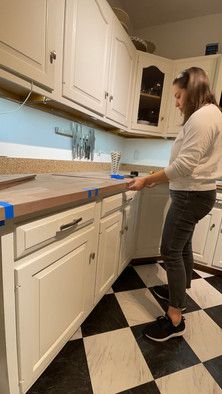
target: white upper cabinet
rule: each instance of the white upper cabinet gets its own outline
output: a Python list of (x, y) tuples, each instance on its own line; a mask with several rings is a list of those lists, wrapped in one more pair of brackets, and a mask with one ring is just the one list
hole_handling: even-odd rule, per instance
[[(172, 81), (176, 78), (179, 73), (188, 68), (193, 67), (199, 67), (205, 70), (207, 74), (212, 88), (213, 88), (214, 82), (215, 73), (217, 68), (218, 56), (216, 55), (211, 55), (209, 56), (205, 56), (175, 60), (174, 63), (174, 69)], [(169, 114), (167, 130), (167, 135), (172, 136), (177, 135), (182, 125), (183, 118), (179, 110), (175, 106), (175, 100), (171, 91), (170, 99)]]
[(65, 28), (64, 51), (63, 76), (63, 96), (101, 114), (105, 114), (106, 108), (107, 87), (109, 60), (109, 56), (111, 41), (111, 32), (113, 13), (111, 9), (105, 0), (66, 0), (65, 13)]
[(168, 59), (142, 52), (139, 52), (135, 90), (135, 97), (132, 121), (132, 129), (145, 132), (152, 135), (161, 134), (165, 131), (167, 106), (169, 97), (169, 89), (172, 79), (172, 75), (173, 61)]
[(127, 126), (131, 116), (131, 108), (132, 88), (136, 56), (136, 50), (128, 35), (116, 18), (114, 18), (112, 40), (112, 46), (109, 77), (107, 111), (106, 117), (116, 121), (121, 124)]
[(23, 0), (19, 1), (9, 0), (1, 0), (0, 25), (0, 68), (7, 70), (16, 75), (28, 80), (32, 81), (36, 84), (48, 90), (53, 90), (54, 86), (54, 62), (56, 61), (55, 42), (56, 21), (62, 2), (59, 3), (58, 0)]
[(101, 115), (105, 115), (112, 120), (126, 126), (129, 121), (130, 115), (131, 94), (136, 51), (129, 37), (120, 24), (109, 5), (105, 0), (66, 0), (65, 15), (64, 63), (63, 64), (63, 84), (62, 93), (64, 97), (85, 107)]

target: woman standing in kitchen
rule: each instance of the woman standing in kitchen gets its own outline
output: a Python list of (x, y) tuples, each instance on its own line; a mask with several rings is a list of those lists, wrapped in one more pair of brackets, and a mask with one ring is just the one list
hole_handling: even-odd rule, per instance
[(157, 341), (165, 341), (172, 337), (183, 335), (185, 331), (185, 323), (181, 312), (186, 309), (186, 288), (190, 288), (193, 268), (192, 237), (196, 223), (206, 215), (207, 215), (214, 205), (216, 196), (216, 180), (222, 178), (222, 114), (210, 90), (208, 77), (202, 69), (196, 67), (192, 67), (183, 71), (173, 82), (173, 91), (177, 106), (184, 116), (183, 126), (173, 145), (169, 165), (165, 168), (151, 175), (133, 180), (129, 182), (128, 188), (132, 190), (141, 190), (146, 186), (151, 187), (160, 183), (169, 182), (171, 204), (166, 217), (162, 235), (161, 254), (166, 266), (168, 286), (157, 286), (153, 289), (158, 297), (169, 301), (167, 313), (163, 316), (158, 317), (156, 321), (148, 324), (144, 332), (147, 338)]

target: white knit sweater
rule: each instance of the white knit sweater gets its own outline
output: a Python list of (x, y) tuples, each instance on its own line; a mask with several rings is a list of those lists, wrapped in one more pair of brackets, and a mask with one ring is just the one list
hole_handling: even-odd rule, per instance
[(172, 190), (211, 190), (216, 188), (215, 180), (222, 178), (222, 114), (218, 107), (213, 104), (207, 104), (192, 114), (179, 133), (173, 145), (169, 164), (164, 170), (166, 175), (169, 180), (169, 188)]

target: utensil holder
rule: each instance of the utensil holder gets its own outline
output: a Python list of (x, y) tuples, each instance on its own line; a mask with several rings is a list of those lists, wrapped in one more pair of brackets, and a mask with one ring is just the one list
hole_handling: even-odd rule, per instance
[(119, 152), (111, 152), (111, 174), (118, 174), (120, 161), (121, 155), (121, 153)]

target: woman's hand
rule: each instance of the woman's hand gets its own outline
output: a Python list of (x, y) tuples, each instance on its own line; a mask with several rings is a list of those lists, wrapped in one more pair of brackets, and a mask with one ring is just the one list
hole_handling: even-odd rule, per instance
[(129, 181), (127, 187), (130, 190), (140, 191), (141, 190), (145, 187), (147, 187), (151, 188), (157, 185), (157, 184), (169, 182), (169, 180), (166, 175), (164, 169), (162, 169), (150, 175), (144, 176), (146, 177), (135, 178)]
[(140, 191), (141, 190), (146, 186), (146, 178), (144, 177), (140, 178), (135, 178), (129, 181), (127, 187), (130, 190)]

